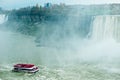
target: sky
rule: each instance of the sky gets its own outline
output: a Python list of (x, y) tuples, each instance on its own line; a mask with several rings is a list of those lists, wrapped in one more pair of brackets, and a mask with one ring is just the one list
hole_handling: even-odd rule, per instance
[(4, 9), (17, 9), (23, 7), (32, 6), (37, 4), (38, 3), (40, 5), (45, 5), (43, 4), (49, 2), (55, 4), (63, 3), (72, 5), (73, 4), (86, 4), (84, 5), (89, 4), (99, 4), (114, 3), (120, 3), (120, 0), (0, 0), (0, 7), (2, 7)]

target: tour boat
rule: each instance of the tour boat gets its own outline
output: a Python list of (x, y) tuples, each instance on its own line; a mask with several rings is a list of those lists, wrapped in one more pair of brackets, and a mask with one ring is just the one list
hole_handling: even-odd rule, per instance
[(33, 64), (15, 64), (13, 70), (15, 72), (22, 72), (35, 73), (39, 71), (38, 67)]

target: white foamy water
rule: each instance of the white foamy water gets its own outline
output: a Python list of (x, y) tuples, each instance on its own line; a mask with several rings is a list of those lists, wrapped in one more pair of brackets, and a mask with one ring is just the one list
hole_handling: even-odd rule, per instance
[(4, 14), (0, 14), (0, 24), (2, 24), (7, 21), (7, 16)]

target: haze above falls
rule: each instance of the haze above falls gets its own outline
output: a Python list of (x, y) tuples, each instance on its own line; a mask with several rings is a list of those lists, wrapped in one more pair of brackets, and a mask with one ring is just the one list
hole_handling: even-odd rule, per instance
[[(66, 62), (72, 64), (70, 63), (83, 62), (115, 62), (113, 61), (118, 62), (120, 61), (119, 58), (120, 57), (119, 52), (120, 52), (119, 47), (120, 47), (119, 40), (119, 22), (120, 18), (119, 15), (102, 15), (100, 16), (93, 16), (93, 19), (91, 19), (89, 27), (86, 28), (82, 28), (81, 25), (79, 21), (86, 21), (86, 19), (84, 20), (74, 17), (71, 18), (67, 21), (66, 26), (63, 31), (64, 35), (63, 39), (61, 39), (61, 36), (58, 36), (61, 34), (59, 30), (57, 29), (59, 26), (57, 28), (53, 27), (54, 33), (56, 29), (57, 30), (57, 34), (52, 33), (52, 35), (48, 35), (52, 37), (50, 39), (47, 35), (42, 35), (42, 45), (38, 46), (36, 46), (40, 44), (39, 43), (35, 43), (36, 37), (32, 37), (18, 33), (19, 32), (4, 31), (0, 31), (1, 43), (0, 49), (1, 57), (1, 63), (14, 63), (18, 62), (35, 63), (40, 64), (40, 63), (49, 65), (52, 61), (53, 64), (59, 63), (57, 64), (65, 64)], [(84, 34), (80, 32), (85, 31), (86, 31), (86, 29), (88, 34), (84, 35), (87, 37), (81, 37), (78, 35)], [(6, 19), (2, 14), (1, 17), (1, 21), (3, 20), (2, 24)], [(57, 42), (55, 41), (54, 43), (54, 38), (56, 38), (56, 37), (60, 40)], [(47, 27), (45, 23), (44, 28), (45, 31)], [(70, 23), (72, 18), (75, 22)], [(70, 33), (68, 34), (67, 34), (64, 32), (68, 31)], [(76, 32), (77, 29), (80, 29), (79, 32)], [(82, 26), (84, 26), (83, 23)]]

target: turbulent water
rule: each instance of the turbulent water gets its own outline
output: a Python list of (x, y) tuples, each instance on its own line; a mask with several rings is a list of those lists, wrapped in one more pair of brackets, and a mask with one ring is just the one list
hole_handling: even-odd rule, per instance
[[(119, 55), (120, 50), (119, 35), (119, 23), (120, 17), (118, 16), (112, 16), (106, 15), (108, 16), (98, 16), (94, 17), (94, 19), (91, 23), (89, 33), (91, 34), (90, 37), (92, 38), (86, 38), (82, 39), (78, 37), (73, 38), (58, 44), (61, 47), (55, 46), (46, 46), (38, 47), (36, 42), (35, 44), (35, 37), (26, 36), (19, 33), (17, 33), (9, 31), (0, 31), (0, 80), (119, 80), (120, 78), (120, 53)], [(14, 63), (15, 65), (17, 63), (32, 63), (39, 67), (40, 71), (39, 72), (35, 74), (21, 73), (16, 73), (11, 71), (13, 67)]]

